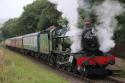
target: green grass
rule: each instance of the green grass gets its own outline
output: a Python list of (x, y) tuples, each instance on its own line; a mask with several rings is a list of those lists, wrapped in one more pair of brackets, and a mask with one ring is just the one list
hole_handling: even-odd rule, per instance
[(51, 71), (48, 70), (44, 67), (43, 66), (36, 63), (34, 63), (30, 60), (24, 57), (17, 53), (15, 53), (6, 49), (2, 48), (0, 48), (0, 83), (68, 83), (68, 81), (67, 81), (63, 78), (56, 74)]

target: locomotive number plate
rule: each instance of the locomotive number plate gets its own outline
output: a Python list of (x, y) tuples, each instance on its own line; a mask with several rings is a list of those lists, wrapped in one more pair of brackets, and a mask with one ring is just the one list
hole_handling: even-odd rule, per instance
[(72, 63), (73, 59), (73, 56), (70, 56), (69, 58), (69, 62)]

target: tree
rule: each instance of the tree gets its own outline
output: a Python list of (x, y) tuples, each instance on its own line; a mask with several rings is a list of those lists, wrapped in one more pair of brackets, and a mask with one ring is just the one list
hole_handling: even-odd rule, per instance
[(56, 5), (49, 2), (45, 2), (45, 3), (42, 4), (46, 4), (46, 5), (42, 11), (41, 12), (40, 16), (39, 17), (39, 21), (37, 25), (37, 30), (42, 30), (48, 28), (50, 26), (54, 25), (55, 26), (59, 26), (58, 22), (59, 18), (61, 15), (61, 14), (58, 10), (57, 12)]
[(17, 18), (13, 18), (15, 19), (10, 19), (5, 23), (1, 29), (1, 31), (2, 35), (6, 38), (16, 36), (15, 30), (16, 32), (16, 26)]
[(65, 18), (60, 17), (58, 21), (59, 26), (63, 27), (67, 27), (68, 23), (67, 19)]
[(26, 34), (31, 33), (38, 31), (44, 30), (45, 29), (52, 25), (57, 26), (59, 26), (58, 23), (59, 18), (61, 17), (61, 14), (58, 10), (57, 12), (56, 5), (57, 4), (53, 4), (46, 0), (36, 0), (34, 3), (30, 4), (25, 7), (24, 6), (24, 11), (20, 17), (18, 18), (11, 19), (5, 23), (2, 29), (1, 28), (2, 34), (2, 35), (8, 38), (9, 37), (17, 36)]
[(35, 2), (31, 4), (26, 7), (24, 7), (24, 11), (22, 15), (19, 19), (19, 23), (17, 23), (21, 26), (19, 26), (22, 30), (23, 33), (22, 34), (32, 33), (33, 32), (40, 31), (47, 28), (52, 25), (53, 25), (57, 26), (58, 24), (57, 22), (59, 18), (61, 15), (61, 13), (60, 12), (56, 10), (56, 5), (49, 2), (50, 1), (44, 0), (39, 0), (35, 1)]

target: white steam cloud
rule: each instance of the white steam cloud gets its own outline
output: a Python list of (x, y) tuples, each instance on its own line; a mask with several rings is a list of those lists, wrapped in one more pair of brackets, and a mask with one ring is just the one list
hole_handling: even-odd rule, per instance
[(70, 36), (71, 42), (72, 40), (71, 51), (73, 53), (75, 53), (81, 50), (81, 36), (80, 36), (82, 31), (77, 28), (78, 19), (79, 17), (78, 13), (78, 9), (79, 5), (78, 4), (78, 0), (49, 0), (49, 1), (54, 3), (57, 4), (57, 8), (59, 11), (63, 13), (63, 15), (62, 16), (66, 18), (68, 20), (70, 29), (70, 31), (65, 35)]
[[(61, 13), (62, 12), (63, 15), (62, 16), (66, 18), (68, 20), (69, 24), (70, 25), (76, 26), (72, 28), (76, 28), (78, 19), (79, 16), (77, 11), (78, 7), (78, 5), (77, 0), (48, 0), (51, 2), (57, 4), (57, 11), (58, 9)], [(72, 26), (70, 26), (70, 27), (71, 27)]]
[[(66, 33), (66, 36), (69, 36), (72, 42), (72, 45), (71, 45), (71, 51), (72, 53), (76, 53), (79, 52), (83, 48), (81, 47), (81, 36), (83, 31), (77, 28), (76, 28), (73, 26), (71, 25), (71, 27), (72, 29), (69, 32)], [(73, 27), (74, 27), (74, 28)]]
[(98, 17), (98, 21), (100, 24), (96, 27), (97, 29), (97, 34), (100, 45), (100, 48), (99, 49), (104, 52), (107, 52), (111, 50), (111, 47), (112, 49), (115, 45), (115, 43), (113, 39), (112, 40), (114, 32), (114, 31), (118, 29), (117, 23), (116, 16), (118, 16), (124, 12), (124, 8), (123, 4), (122, 4), (119, 2), (115, 0), (106, 0), (100, 5), (96, 6), (95, 11), (96, 9), (96, 14)]

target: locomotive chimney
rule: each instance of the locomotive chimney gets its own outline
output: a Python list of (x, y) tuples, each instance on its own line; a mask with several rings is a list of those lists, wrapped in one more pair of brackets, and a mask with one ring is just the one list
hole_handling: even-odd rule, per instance
[(92, 24), (92, 20), (90, 19), (84, 19), (84, 24), (85, 26), (90, 25)]
[(85, 27), (89, 27), (92, 26), (92, 21), (91, 16), (84, 18), (83, 23)]

